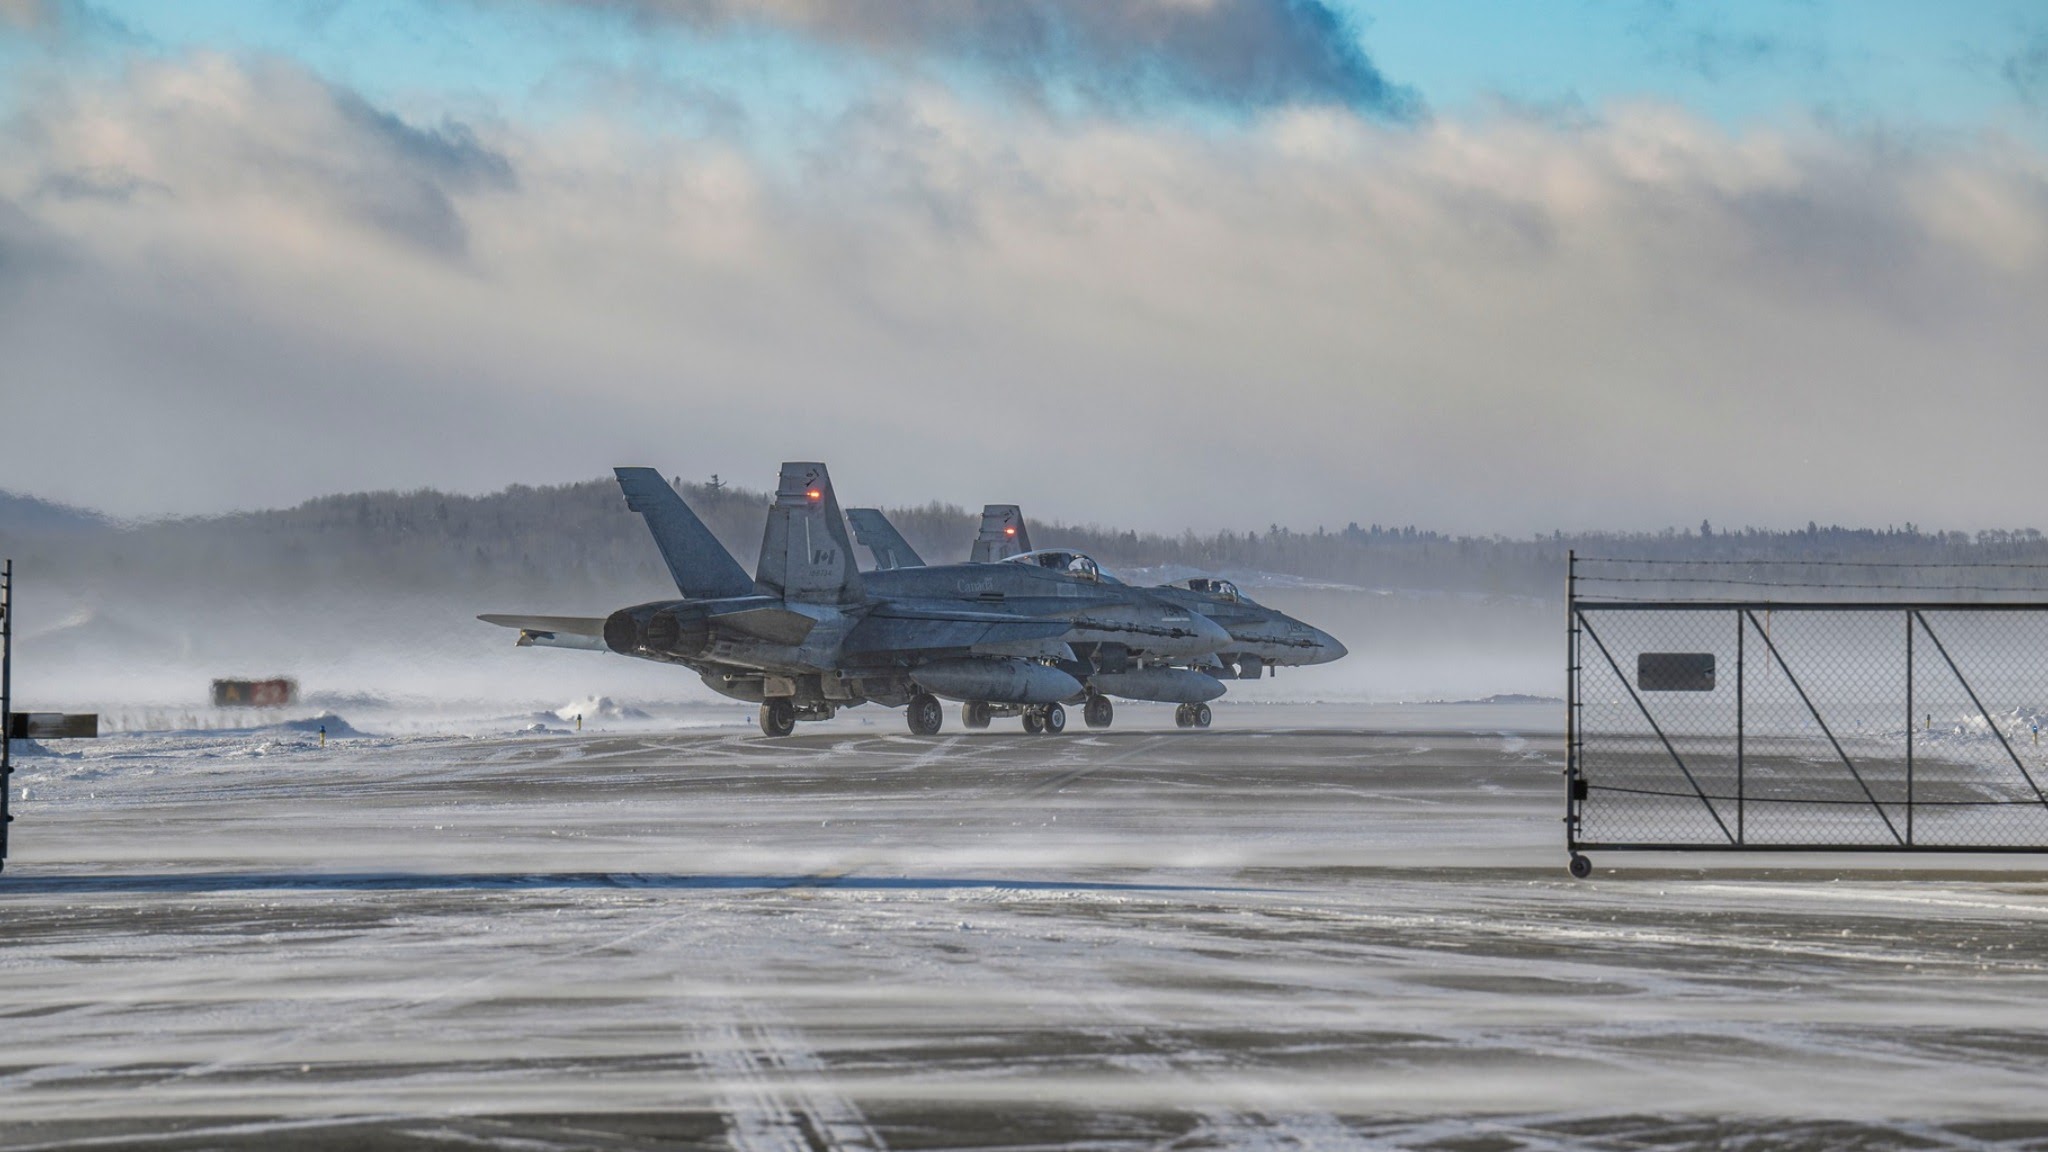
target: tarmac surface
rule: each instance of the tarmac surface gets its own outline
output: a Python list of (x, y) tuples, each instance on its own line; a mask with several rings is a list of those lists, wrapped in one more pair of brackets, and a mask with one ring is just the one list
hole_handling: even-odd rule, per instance
[(1115, 729), (1028, 737), (1011, 727), (911, 738), (894, 714), (805, 728), (779, 742), (740, 728), (330, 740), (288, 730), (122, 736), (20, 759), (12, 853), (0, 890), (0, 1152), (39, 1148), (1431, 1149), (2048, 1148), (2048, 884), (2035, 860), (1834, 861), (1634, 856), (1574, 882), (1563, 871), (1560, 706), (1219, 708), (1215, 730), (1176, 731), (1167, 710), (1126, 709)]

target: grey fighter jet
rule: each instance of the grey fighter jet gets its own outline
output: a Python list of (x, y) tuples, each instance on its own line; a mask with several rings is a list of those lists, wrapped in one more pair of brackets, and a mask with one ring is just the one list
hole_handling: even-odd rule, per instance
[[(1186, 663), (1209, 681), (1258, 679), (1270, 668), (1328, 663), (1343, 657), (1349, 650), (1331, 635), (1286, 614), (1253, 602), (1228, 580), (1201, 577), (1145, 589), (1215, 621), (1231, 635), (1229, 645)], [(1207, 727), (1207, 701), (1223, 694), (1223, 685), (1214, 683), (1206, 695), (1189, 696), (1186, 684), (1173, 678), (1190, 674), (1184, 668), (1140, 667), (1121, 674), (1099, 674), (1088, 679), (1087, 687), (1093, 690), (1084, 717), (1091, 726), (1106, 726), (1113, 720), (1113, 708), (1094, 694), (1178, 703), (1177, 722), (1185, 727)], [(1019, 505), (986, 505), (971, 555), (974, 562), (1012, 562), (1033, 557), (1066, 555), (1055, 551), (1035, 552)], [(877, 509), (850, 509), (847, 514), (878, 561), (896, 567), (914, 566), (923, 562)]]
[[(1217, 622), (1231, 634), (1232, 644), (1212, 659), (1198, 661), (1196, 666), (1219, 679), (1254, 680), (1271, 668), (1329, 663), (1348, 655), (1348, 649), (1333, 636), (1291, 616), (1259, 604), (1244, 596), (1233, 582), (1216, 578), (1197, 577), (1170, 584), (1150, 587), (1146, 590), (1189, 607)], [(987, 551), (1003, 559), (1005, 546), (1028, 552), (1029, 536), (1020, 508), (1015, 505), (986, 505), (974, 549), (976, 557)]]
[(635, 605), (601, 618), (487, 615), (479, 619), (519, 630), (521, 645), (594, 647), (593, 639), (612, 652), (686, 666), (720, 694), (760, 704), (762, 731), (787, 736), (798, 720), (827, 719), (839, 709), (867, 702), (906, 707), (912, 733), (936, 734), (944, 719), (939, 697), (1017, 709), (1032, 731), (1058, 732), (1065, 727), (1062, 702), (1084, 694), (1075, 673), (1091, 671), (1075, 648), (1142, 643), (1189, 660), (1216, 650), (1229, 636), (1199, 613), (1077, 569), (973, 565), (931, 566), (861, 574), (826, 470), (822, 463), (783, 464), (755, 575), (751, 580), (658, 472), (640, 467), (615, 470), (630, 507), (643, 515), (683, 598)]
[[(1067, 703), (1082, 703), (1084, 721), (1091, 727), (1106, 727), (1114, 721), (1112, 697), (1179, 704), (1181, 716), (1207, 728), (1211, 714), (1206, 704), (1227, 691), (1218, 678), (1173, 665), (1216, 659), (1214, 651), (1189, 660), (1140, 642), (1078, 647), (1082, 667), (1076, 671), (1086, 695)], [(1088, 579), (1121, 587), (1129, 587), (1101, 570), (1090, 557), (1064, 550), (1032, 550), (1021, 512), (1015, 505), (988, 505), (973, 549), (970, 564), (1013, 564), (1086, 573)], [(902, 572), (923, 566), (922, 559), (878, 509), (856, 508), (846, 512), (859, 542), (870, 549), (880, 569)], [(971, 701), (962, 706), (963, 723), (971, 727), (984, 727), (992, 716), (1015, 714), (998, 703)], [(1131, 590), (1153, 596), (1153, 590)]]

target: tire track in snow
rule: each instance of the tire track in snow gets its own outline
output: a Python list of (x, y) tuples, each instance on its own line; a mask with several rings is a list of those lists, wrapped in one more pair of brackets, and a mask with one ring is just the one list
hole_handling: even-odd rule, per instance
[[(1217, 1104), (1193, 1110), (1199, 1125), (1176, 1143), (1260, 1152), (1385, 1152), (1388, 1146), (1356, 1132), (1335, 1115), (1327, 1112), (1244, 1112)], [(1159, 1053), (1120, 1057), (1113, 1063), (1152, 1078), (1172, 1077), (1190, 1052), (1184, 1047), (1149, 1031), (1134, 1034), (1165, 1050)]]
[[(1007, 801), (1034, 799), (1058, 793), (1066, 787), (1097, 771), (1123, 762), (1155, 749), (1171, 737), (1155, 734), (1123, 752), (1100, 758), (1091, 758), (1049, 779), (1019, 789), (1003, 799)], [(1081, 759), (1077, 756), (1069, 759)]]
[(720, 1076), (718, 1106), (727, 1118), (727, 1137), (735, 1152), (886, 1152), (887, 1145), (853, 1102), (830, 1088), (828, 1067), (795, 1028), (775, 1019), (756, 1006), (727, 1011), (733, 1019), (710, 1028), (698, 1047), (703, 1064)]
[[(1386, 1152), (1387, 1146), (1356, 1131), (1333, 1113), (1307, 1110), (1244, 1111), (1218, 1104), (1191, 1110), (1200, 1123), (1175, 1146), (1189, 1143), (1262, 1152)], [(1216, 1070), (1214, 1055), (1186, 1042), (1178, 1031), (1131, 1008), (1129, 999), (1114, 995), (1084, 996), (1084, 1000), (1118, 1039), (1152, 1050), (1112, 1057), (1114, 1066), (1143, 1075), (1148, 1080), (1171, 1078), (1188, 1069)]]
[[(538, 954), (528, 953), (431, 992), (402, 998), (381, 1006), (286, 1029), (239, 1043), (205, 1061), (192, 1063), (136, 1081), (132, 1090), (148, 1091), (188, 1083), (202, 1083), (219, 1075), (264, 1067), (275, 1062), (264, 1058), (269, 1054), (307, 1047), (311, 1042), (361, 1029), (366, 1023), (411, 1018), (430, 1008), (445, 1010), (490, 999), (490, 989), (510, 975), (556, 966), (576, 958), (608, 951), (645, 936), (663, 932), (701, 913), (697, 908), (687, 909), (600, 939)], [(98, 1063), (35, 1066), (0, 1078), (0, 1089), (19, 1088), (105, 1071)]]

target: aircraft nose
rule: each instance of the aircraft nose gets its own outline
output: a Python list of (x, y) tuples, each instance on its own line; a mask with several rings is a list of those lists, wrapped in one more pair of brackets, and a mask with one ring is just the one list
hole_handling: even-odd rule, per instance
[(1232, 642), (1230, 633), (1208, 617), (1200, 613), (1172, 608), (1165, 617), (1169, 626), (1180, 634), (1158, 644), (1161, 654), (1184, 658), (1207, 655), (1226, 650)]
[(1348, 654), (1348, 648), (1331, 634), (1316, 628), (1313, 632), (1314, 646), (1313, 650), (1314, 656), (1311, 662), (1316, 664), (1332, 662), (1342, 658)]

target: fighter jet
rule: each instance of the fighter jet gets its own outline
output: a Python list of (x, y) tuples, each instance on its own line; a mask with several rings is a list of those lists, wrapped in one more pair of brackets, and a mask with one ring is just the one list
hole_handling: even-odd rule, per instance
[(1191, 661), (1229, 641), (1227, 632), (1186, 607), (1107, 581), (1079, 567), (957, 565), (859, 573), (826, 467), (816, 463), (784, 463), (752, 580), (659, 473), (647, 468), (615, 469), (629, 508), (642, 514), (683, 597), (622, 608), (605, 618), (489, 614), (480, 620), (520, 630), (520, 645), (588, 647), (685, 666), (720, 694), (759, 704), (762, 731), (787, 736), (799, 720), (819, 720), (864, 702), (905, 707), (912, 733), (934, 735), (944, 722), (939, 697), (1011, 708), (1025, 716), (1027, 730), (1057, 733), (1065, 728), (1063, 702), (1084, 695), (1075, 673), (1090, 671), (1074, 648), (1140, 643)]
[[(1210, 659), (1198, 660), (1196, 666), (1219, 679), (1256, 680), (1269, 668), (1329, 663), (1348, 655), (1348, 649), (1330, 634), (1244, 596), (1233, 582), (1218, 578), (1194, 577), (1175, 583), (1150, 587), (1145, 590), (1185, 605), (1217, 622), (1229, 632), (1233, 643)], [(998, 559), (1030, 550), (1029, 535), (1020, 508), (1015, 505), (987, 505), (973, 551), (977, 557), (986, 553)]]
[[(1144, 589), (1214, 620), (1230, 634), (1230, 644), (1187, 663), (1209, 681), (1258, 679), (1270, 668), (1328, 663), (1347, 655), (1346, 647), (1329, 634), (1281, 612), (1255, 603), (1228, 580), (1196, 577), (1177, 583)], [(1173, 677), (1187, 675), (1186, 669), (1141, 668), (1123, 675), (1098, 675), (1087, 679), (1091, 694), (1084, 717), (1091, 726), (1108, 726), (1114, 714), (1106, 699), (1097, 706), (1095, 692), (1125, 698), (1180, 703), (1175, 719), (1183, 727), (1208, 727), (1209, 713), (1206, 701), (1223, 694), (1223, 686), (1215, 683), (1208, 694), (1190, 698), (1187, 685)], [(993, 563), (1065, 553), (1033, 551), (1027, 526), (1018, 505), (986, 505), (971, 555), (973, 562)], [(847, 512), (861, 540), (882, 564), (897, 569), (923, 563), (878, 509), (855, 508)]]
[[(1108, 727), (1114, 720), (1112, 697), (1177, 704), (1183, 726), (1208, 727), (1213, 715), (1207, 704), (1227, 691), (1218, 678), (1173, 665), (1214, 659), (1214, 650), (1191, 660), (1140, 642), (1077, 646), (1081, 667), (1074, 669), (1086, 695), (1066, 702), (1083, 704), (1083, 721), (1091, 727)], [(1129, 589), (1085, 555), (1065, 550), (1031, 550), (1027, 528), (1016, 505), (991, 505), (986, 508), (970, 564), (1014, 564), (1085, 572), (1090, 580)], [(878, 509), (858, 508), (847, 510), (858, 541), (871, 550), (881, 571), (902, 572), (923, 567), (922, 559)], [(962, 708), (963, 723), (970, 727), (985, 727), (991, 717), (1016, 713), (998, 703), (968, 702)], [(1157, 595), (1152, 589), (1131, 589), (1136, 594)]]

